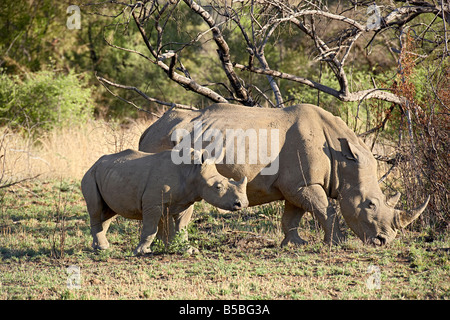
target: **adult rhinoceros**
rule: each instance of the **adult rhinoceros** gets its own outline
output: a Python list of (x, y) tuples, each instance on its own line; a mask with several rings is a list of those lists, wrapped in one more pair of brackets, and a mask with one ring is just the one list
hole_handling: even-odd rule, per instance
[[(405, 227), (417, 218), (424, 210), (428, 203), (428, 199), (416, 209), (405, 211), (393, 209), (401, 194), (386, 199), (377, 182), (377, 163), (369, 149), (341, 119), (314, 105), (304, 104), (281, 109), (267, 108), (251, 108), (228, 104), (216, 104), (199, 111), (171, 109), (145, 131), (141, 137), (139, 144), (139, 150), (147, 152), (156, 152), (176, 146), (180, 141), (178, 133), (189, 132), (194, 148), (200, 134), (212, 129), (221, 131), (226, 142), (226, 131), (245, 132), (249, 129), (270, 131), (277, 128), (278, 142), (277, 158), (272, 160), (277, 162), (277, 170), (271, 174), (264, 173), (264, 169), (270, 166), (266, 163), (240, 164), (235, 161), (237, 156), (225, 157), (223, 164), (217, 164), (218, 171), (224, 176), (238, 180), (245, 176), (248, 178), (247, 193), (250, 207), (277, 200), (285, 200), (285, 206), (282, 218), (282, 229), (285, 235), (282, 245), (290, 243), (299, 244), (306, 243), (298, 234), (299, 221), (305, 212), (312, 212), (324, 230), (326, 243), (340, 243), (344, 238), (336, 221), (335, 211), (329, 202), (329, 198), (337, 199), (342, 214), (347, 224), (364, 243), (381, 246), (390, 242), (395, 238), (398, 229)], [(189, 222), (192, 212), (192, 207), (183, 213), (181, 227)], [(227, 153), (236, 152), (237, 145), (233, 148), (222, 148)], [(209, 142), (204, 137), (202, 147)], [(250, 151), (248, 142), (245, 151)]]

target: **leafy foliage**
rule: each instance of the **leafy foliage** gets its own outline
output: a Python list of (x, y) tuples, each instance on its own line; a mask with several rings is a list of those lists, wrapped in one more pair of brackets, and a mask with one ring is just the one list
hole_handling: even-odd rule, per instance
[(9, 124), (16, 127), (22, 126), (28, 129), (39, 128), (44, 130), (48, 130), (58, 126), (66, 126), (75, 123), (81, 123), (92, 117), (93, 113), (94, 105), (91, 98), (91, 90), (85, 87), (87, 80), (83, 75), (77, 75), (72, 72), (66, 75), (47, 71), (40, 71), (36, 73), (28, 73), (24, 80), (17, 76), (9, 76), (4, 73), (0, 74), (0, 101), (1, 105), (0, 112), (1, 122)]

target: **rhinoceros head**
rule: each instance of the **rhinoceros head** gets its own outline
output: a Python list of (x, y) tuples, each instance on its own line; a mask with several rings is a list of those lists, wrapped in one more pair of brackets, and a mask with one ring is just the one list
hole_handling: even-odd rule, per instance
[(379, 246), (384, 245), (392, 241), (395, 237), (399, 229), (405, 227), (418, 218), (420, 214), (424, 211), (429, 201), (429, 197), (422, 205), (415, 209), (408, 211), (398, 210), (394, 208), (400, 197), (399, 193), (391, 197), (386, 197), (382, 192), (378, 184), (377, 177), (377, 163), (369, 149), (363, 143), (355, 145), (344, 139), (341, 140), (342, 150), (342, 157), (339, 162), (339, 179), (340, 189), (339, 201), (342, 214), (347, 224), (357, 235), (363, 242)]
[(221, 175), (217, 170), (214, 160), (208, 158), (206, 152), (203, 152), (201, 158), (200, 178), (199, 179), (198, 188), (202, 199), (211, 204), (222, 209), (234, 211), (242, 209), (248, 206), (249, 202), (247, 196), (246, 190), (247, 184), (247, 177), (243, 177), (240, 181), (234, 181), (233, 179), (229, 179)]

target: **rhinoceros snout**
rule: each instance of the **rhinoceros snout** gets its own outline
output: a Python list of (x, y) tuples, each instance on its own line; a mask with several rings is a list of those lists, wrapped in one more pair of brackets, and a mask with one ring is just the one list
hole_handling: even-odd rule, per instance
[(386, 244), (387, 240), (383, 235), (377, 235), (377, 236), (371, 239), (371, 243), (375, 246), (384, 246)]
[(235, 211), (240, 210), (248, 206), (248, 202), (239, 200), (240, 199), (236, 199), (234, 203), (233, 202), (232, 210)]
[(240, 200), (236, 200), (234, 203), (232, 208), (234, 209), (232, 210), (239, 210), (243, 208), (243, 206)]

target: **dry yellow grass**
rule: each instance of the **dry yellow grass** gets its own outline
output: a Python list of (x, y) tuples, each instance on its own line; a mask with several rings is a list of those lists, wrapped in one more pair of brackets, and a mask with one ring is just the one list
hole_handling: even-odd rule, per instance
[(117, 152), (129, 148), (137, 149), (140, 136), (152, 122), (141, 120), (130, 120), (126, 125), (100, 120), (88, 122), (82, 125), (57, 129), (34, 138), (28, 138), (5, 127), (0, 128), (0, 157), (3, 175), (0, 179), (2, 183), (15, 181), (38, 176), (42, 179), (54, 179), (64, 178), (81, 179), (83, 175), (96, 160), (102, 155)]

